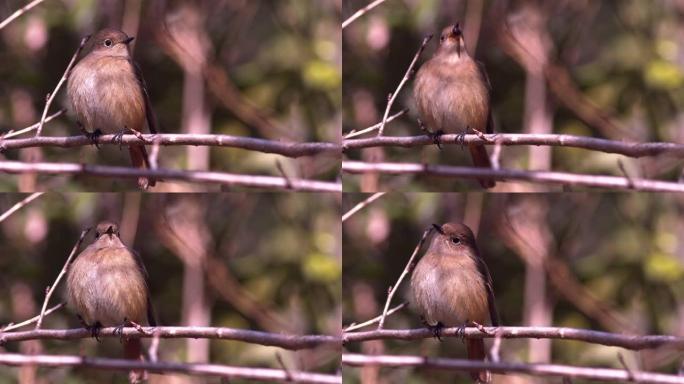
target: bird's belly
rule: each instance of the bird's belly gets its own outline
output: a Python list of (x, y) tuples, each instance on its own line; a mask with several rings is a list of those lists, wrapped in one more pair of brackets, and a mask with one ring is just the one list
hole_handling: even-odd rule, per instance
[(470, 128), (485, 132), (489, 110), (487, 97), (486, 93), (478, 92), (477, 87), (466, 89), (466, 84), (455, 83), (445, 87), (435, 95), (434, 106), (435, 125), (438, 130), (442, 130), (446, 133), (465, 133)]
[(78, 119), (88, 130), (93, 131), (98, 129), (105, 133), (118, 133), (128, 128), (141, 131), (145, 122), (145, 107), (144, 100), (139, 84), (132, 73), (121, 68), (113, 68), (109, 67), (99, 67), (87, 71), (81, 70), (72, 74), (75, 78), (73, 84), (70, 88), (71, 102)]

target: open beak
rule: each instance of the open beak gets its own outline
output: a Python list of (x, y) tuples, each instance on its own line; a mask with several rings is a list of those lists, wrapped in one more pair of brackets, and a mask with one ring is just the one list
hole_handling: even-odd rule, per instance
[(135, 37), (129, 37), (125, 39), (124, 38), (123, 43), (127, 45), (132, 41), (133, 41)]

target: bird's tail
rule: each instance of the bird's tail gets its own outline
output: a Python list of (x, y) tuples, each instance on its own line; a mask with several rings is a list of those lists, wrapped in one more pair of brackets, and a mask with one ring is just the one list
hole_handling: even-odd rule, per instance
[[(136, 339), (123, 340), (124, 358), (130, 360), (143, 360), (141, 339), (136, 338)], [(129, 372), (129, 383), (137, 383), (141, 382), (147, 378), (147, 372), (143, 370), (133, 370)]]
[[(466, 346), (468, 359), (475, 360), (480, 360), (484, 361), (486, 357), (485, 347), (483, 339), (466, 339)], [(476, 383), (491, 383), (491, 375), (489, 371), (471, 371), (471, 376)]]
[[(144, 169), (150, 169), (150, 163), (148, 155), (145, 146), (141, 145), (133, 145), (129, 147), (129, 151), (131, 159), (132, 165), (139, 168)], [(140, 177), (138, 180), (138, 184), (140, 188), (144, 190), (155, 185), (156, 184), (156, 180), (152, 178)]]
[[(481, 144), (469, 144), (468, 146), (473, 162), (476, 167), (488, 168), (492, 168), (491, 162), (486, 150), (485, 146)], [(478, 179), (478, 180), (482, 187), (487, 189), (495, 187), (495, 182), (490, 179)]]

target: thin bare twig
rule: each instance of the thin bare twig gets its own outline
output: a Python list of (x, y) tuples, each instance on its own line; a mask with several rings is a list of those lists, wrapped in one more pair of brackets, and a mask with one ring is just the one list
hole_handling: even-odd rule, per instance
[[(320, 347), (338, 348), (342, 345), (340, 336), (324, 335), (301, 335), (278, 333), (272, 333), (250, 330), (221, 327), (177, 326), (160, 326), (156, 327), (126, 327), (122, 328), (110, 327), (102, 328), (97, 337), (158, 338), (194, 338), (241, 341), (248, 343), (277, 347), (289, 350), (299, 350)], [(16, 342), (30, 340), (69, 340), (87, 338), (92, 336), (89, 330), (84, 328), (76, 328), (74, 329), (38, 329), (29, 331), (0, 333), (0, 346), (10, 342)]]
[(385, 126), (388, 120), (389, 112), (399, 93), (405, 84), (410, 78), (412, 74), (419, 57), (424, 50), (427, 44), (431, 39), (433, 35), (425, 36), (419, 48), (409, 66), (404, 76), (396, 89), (393, 93), (389, 95), (389, 98), (377, 136), (379, 137), (383, 136)]
[[(350, 332), (379, 322), (383, 315), (379, 315), (379, 316), (359, 324), (353, 323), (346, 327), (343, 331), (346, 332)], [(408, 302), (404, 302), (391, 309), (387, 312), (386, 316), (389, 316), (394, 313), (400, 310), (408, 305)]]
[[(169, 169), (143, 169), (131, 167), (106, 166), (69, 163), (27, 163), (12, 161), (0, 162), (0, 172), (11, 173), (33, 173), (56, 174), (87, 175), (112, 178), (125, 178), (136, 179), (140, 177), (152, 177), (158, 180), (175, 180), (189, 182), (249, 187), (279, 190), (287, 189), (287, 182), (281, 177), (224, 173), (220, 172), (175, 170)], [(340, 183), (301, 179), (291, 179), (293, 190), (329, 192), (342, 192), (342, 187)]]
[[(0, 354), (0, 364), (14, 366), (34, 365), (50, 367), (84, 367), (119, 371), (142, 370), (158, 373), (167, 373), (172, 372), (196, 376), (205, 376), (222, 377), (228, 379), (247, 379), (263, 381), (286, 381), (287, 373), (279, 369), (240, 367), (212, 364), (165, 362), (154, 362), (134, 360), (114, 359), (64, 355), (37, 355), (9, 354)], [(342, 384), (341, 376), (328, 374), (304, 372), (291, 372), (293, 382), (304, 383), (327, 384)]]
[[(464, 332), (461, 327), (449, 327), (440, 331), (440, 336), (449, 337), (484, 338), (500, 337), (508, 339), (515, 338), (539, 338), (569, 340), (580, 341), (608, 346), (619, 347), (631, 350), (638, 350), (668, 347), (684, 350), (684, 337), (664, 335), (638, 335), (622, 334), (583, 329), (563, 327), (503, 327), (484, 327), (483, 331), (475, 327), (466, 327)], [(343, 343), (362, 342), (373, 340), (414, 340), (428, 338), (435, 336), (429, 328), (417, 328), (413, 329), (379, 330), (359, 332), (345, 332), (342, 339)]]
[(387, 299), (377, 329), (380, 330), (383, 328), (385, 319), (386, 318), (391, 301), (399, 286), (405, 277), (412, 269), (414, 264), (414, 260), (418, 252), (423, 245), (427, 237), (433, 229), (432, 227), (428, 227), (424, 232), (419, 242), (413, 252), (400, 276), (394, 286), (390, 287)]
[(42, 307), (41, 312), (37, 321), (35, 329), (39, 330), (42, 324), (43, 319), (45, 315), (46, 310), (49, 300), (62, 278), (66, 272), (72, 260), (87, 234), (92, 228), (87, 228), (82, 231), (78, 240), (74, 246), (64, 265), (53, 284), (47, 288), (47, 292)]
[(8, 217), (32, 201), (36, 199), (41, 196), (45, 192), (35, 192), (19, 202), (14, 205), (0, 216), (0, 222), (2, 222)]
[(629, 190), (659, 192), (684, 192), (684, 184), (665, 181), (632, 178), (631, 182), (624, 177), (597, 175), (591, 175), (556, 172), (515, 170), (507, 169), (490, 169), (474, 167), (462, 167), (408, 163), (371, 163), (348, 161), (343, 161), (342, 166), (343, 172), (354, 174), (377, 173), (399, 175), (414, 175), (471, 179), (489, 178), (498, 181), (509, 181), (514, 180), (542, 184), (602, 188), (614, 190)]
[(45, 0), (35, 0), (16, 11), (11, 15), (3, 21), (0, 24), (0, 30), (1, 30), (6, 26), (32, 8), (38, 5), (44, 1)]
[(53, 91), (47, 95), (47, 99), (41, 118), (39, 125), (36, 132), (36, 137), (41, 135), (43, 126), (45, 122), (48, 111), (51, 104), (59, 90), (68, 77), (71, 70), (78, 56), (88, 40), (91, 36), (87, 36), (82, 38), (78, 48), (72, 57), (64, 73), (60, 79), (57, 85)]
[[(40, 126), (40, 121), (30, 126), (16, 131), (12, 130), (0, 135), (0, 144), (3, 139), (7, 139), (16, 136), (26, 133), (30, 132), (36, 129)], [(45, 119), (44, 123), (47, 123), (60, 116), (66, 112), (66, 109), (61, 109), (49, 116)]]
[(39, 137), (20, 139), (8, 139), (0, 140), (0, 152), (12, 149), (35, 147), (60, 147), (65, 148), (90, 145), (94, 142), (98, 144), (124, 145), (145, 143), (149, 144), (158, 143), (165, 146), (174, 146), (181, 145), (230, 147), (282, 155), (294, 158), (305, 156), (312, 156), (325, 153), (336, 155), (341, 153), (341, 146), (335, 143), (319, 142), (298, 143), (294, 142), (285, 142), (246, 137), (211, 134), (140, 134), (139, 137), (133, 134), (128, 134), (121, 136), (109, 134), (99, 136), (92, 140), (82, 135), (63, 137)]
[[(623, 370), (603, 368), (582, 367), (551, 364), (536, 364), (491, 362), (476, 360), (437, 358), (433, 358), (421, 356), (409, 356), (342, 354), (342, 365), (356, 366), (415, 367), (459, 371), (477, 371), (486, 370), (496, 373), (504, 374), (511, 373), (521, 373), (530, 375), (547, 377), (551, 376), (606, 381), (629, 381), (629, 373)], [(634, 377), (641, 383), (673, 384), (684, 384), (684, 377), (657, 373), (639, 372)]]
[(374, 8), (381, 4), (387, 0), (375, 0), (356, 12), (342, 23), (342, 29), (346, 28), (348, 25), (352, 23), (357, 19)]
[[(454, 134), (446, 134), (439, 137), (440, 144), (454, 144), (458, 145), (474, 143), (488, 145), (516, 146), (520, 145), (551, 146), (578, 148), (622, 155), (635, 158), (650, 156), (665, 155), (684, 157), (684, 144), (664, 142), (651, 142), (643, 143), (620, 141), (589, 137), (561, 134), (486, 134), (480, 137), (476, 134), (469, 134), (462, 136)], [(343, 145), (343, 151), (374, 147), (402, 147), (406, 148), (433, 145), (435, 140), (427, 135), (399, 137), (386, 136), (362, 139), (344, 140)]]
[[(382, 126), (382, 122), (358, 131), (352, 130), (344, 136), (344, 139), (349, 139), (366, 134), (366, 133), (370, 133), (378, 129)], [(391, 116), (386, 120), (386, 124), (389, 123), (405, 114), (410, 110), (404, 109)]]
[[(11, 323), (4, 327), (0, 327), (0, 333), (11, 331), (31, 324), (39, 320), (40, 318), (40, 314), (29, 319), (19, 323), (15, 324)], [(64, 301), (54, 306), (46, 311), (43, 316), (47, 316), (52, 313), (65, 306)]]
[(342, 222), (344, 222), (350, 217), (376, 200), (383, 196), (387, 192), (379, 192), (372, 195), (363, 201), (356, 205), (342, 216)]
[(285, 181), (287, 189), (292, 189), (293, 187), (289, 177), (286, 173), (280, 161), (276, 160), (276, 167)]

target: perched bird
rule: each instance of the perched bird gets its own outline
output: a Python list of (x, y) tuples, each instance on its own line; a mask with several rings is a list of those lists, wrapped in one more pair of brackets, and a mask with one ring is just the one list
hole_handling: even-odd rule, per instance
[[(141, 71), (130, 55), (128, 44), (135, 38), (127, 36), (123, 31), (108, 28), (101, 30), (91, 37), (84, 48), (85, 55), (74, 67), (68, 76), (67, 93), (81, 130), (91, 138), (98, 134), (124, 134), (131, 130), (143, 133), (146, 125), (151, 133), (157, 133), (156, 120), (152, 110), (147, 89)], [(144, 145), (129, 145), (129, 152), (133, 166), (141, 168), (150, 168), (149, 158)], [(143, 190), (155, 185), (155, 180), (141, 177), (137, 183)]]
[[(100, 327), (123, 327), (130, 321), (141, 324), (146, 321), (151, 326), (156, 326), (153, 308), (151, 304), (147, 282), (148, 275), (139, 255), (122, 243), (120, 238), (117, 224), (105, 221), (97, 225), (94, 242), (84, 249), (69, 266), (67, 278), (67, 303), (78, 315), (84, 325), (95, 335)], [(134, 339), (124, 340), (124, 358), (137, 360), (142, 357), (142, 347), (139, 337)], [(142, 376), (140, 371), (131, 375)]]
[[(421, 122), (437, 134), (443, 133), (466, 134), (472, 129), (482, 132), (493, 133), (493, 124), (490, 107), (490, 95), (491, 87), (484, 68), (468, 54), (460, 25), (456, 24), (445, 28), (440, 37), (439, 46), (432, 58), (421, 66), (416, 76), (413, 92)], [(475, 166), (491, 168), (491, 163), (484, 144), (467, 144)], [(495, 181), (488, 179), (479, 179), (480, 184), (485, 188), (495, 187)]]
[[(415, 303), (427, 325), (431, 327), (454, 326), (464, 326), (471, 322), (486, 324), (488, 318), (493, 326), (499, 326), (499, 318), (496, 306), (491, 277), (487, 267), (479, 253), (472, 231), (466, 225), (459, 223), (448, 223), (441, 226), (433, 224), (436, 233), (432, 239), (426, 252), (417, 264), (411, 276), (411, 288)], [(469, 339), (465, 340), (468, 359), (485, 360), (486, 354), (483, 339)], [(485, 371), (471, 373), (474, 380), (485, 383), (490, 381), (490, 373)]]

